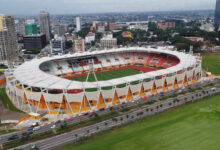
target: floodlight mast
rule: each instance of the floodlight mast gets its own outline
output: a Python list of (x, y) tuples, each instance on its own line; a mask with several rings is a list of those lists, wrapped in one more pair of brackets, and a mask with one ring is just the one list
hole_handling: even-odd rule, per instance
[[(87, 60), (89, 61), (89, 70), (86, 80), (86, 84), (88, 81), (90, 73), (94, 75), (95, 81), (97, 84), (98, 86), (98, 81), (96, 75), (94, 67), (94, 60), (92, 59)], [(100, 87), (99, 86), (99, 88), (100, 88)]]

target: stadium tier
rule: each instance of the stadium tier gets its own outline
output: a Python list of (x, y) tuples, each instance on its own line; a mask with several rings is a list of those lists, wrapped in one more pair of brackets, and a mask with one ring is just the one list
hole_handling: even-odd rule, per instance
[(12, 69), (10, 69), (5, 73), (7, 78), (7, 85), (6, 89), (8, 95), (15, 105), (21, 109), (25, 106), (29, 106), (30, 109), (23, 110), (29, 113), (35, 111), (45, 111), (49, 114), (76, 114), (89, 111), (94, 111), (102, 108), (109, 107), (128, 101), (135, 100), (142, 98), (146, 99), (150, 95), (182, 87), (195, 82), (201, 78), (201, 59), (200, 57), (175, 51), (168, 50), (165, 48), (159, 48), (155, 49), (151, 48), (133, 47), (131, 48), (125, 48), (79, 53), (39, 58), (34, 59)]

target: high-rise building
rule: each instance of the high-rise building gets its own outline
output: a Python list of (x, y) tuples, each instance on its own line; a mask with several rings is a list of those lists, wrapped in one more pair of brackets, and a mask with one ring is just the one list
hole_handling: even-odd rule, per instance
[(215, 15), (215, 28), (218, 29), (220, 25), (220, 0), (216, 0), (216, 4)]
[(17, 34), (21, 35), (25, 35), (25, 21), (22, 19), (18, 19), (20, 20), (16, 19), (15, 22), (15, 26)]
[(76, 17), (76, 32), (79, 32), (81, 29), (81, 18), (80, 17)]
[(64, 36), (66, 31), (66, 29), (65, 25), (61, 24), (57, 24), (59, 25), (54, 25), (54, 34), (57, 34), (59, 36)]
[(24, 42), (24, 48), (27, 49), (41, 49), (45, 47), (46, 45), (46, 38), (45, 34), (34, 34), (32, 35), (28, 35), (24, 36), (23, 40)]
[(40, 28), (40, 33), (42, 33), (46, 35), (46, 39), (48, 43), (49, 42), (51, 38), (51, 31), (50, 20), (50, 16), (48, 12), (40, 12), (39, 16)]
[(111, 30), (111, 31), (116, 29), (117, 27), (117, 26), (116, 22), (109, 22), (108, 25), (109, 30)]
[(81, 53), (85, 51), (85, 43), (84, 39), (80, 38), (78, 38), (74, 40), (74, 45), (73, 43), (74, 48), (74, 52), (77, 53)]
[(167, 30), (168, 29), (175, 28), (176, 24), (175, 26), (175, 22), (169, 21), (165, 21), (167, 22), (159, 22), (157, 23), (157, 27), (160, 29)]
[(25, 27), (25, 33), (26, 35), (37, 34), (38, 33), (37, 28), (37, 24), (35, 23), (31, 23), (33, 24), (30, 23), (28, 24), (26, 24)]
[(17, 35), (15, 25), (15, 21), (13, 16), (7, 15), (0, 15), (0, 60), (1, 62), (12, 61), (18, 56), (18, 48)]
[(50, 41), (51, 49), (51, 53), (55, 54), (62, 53), (64, 52), (65, 46), (65, 41), (64, 37), (53, 37), (55, 38)]

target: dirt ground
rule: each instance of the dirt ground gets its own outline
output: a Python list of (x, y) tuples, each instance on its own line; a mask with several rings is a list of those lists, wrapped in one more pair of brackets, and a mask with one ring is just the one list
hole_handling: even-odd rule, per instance
[(26, 116), (26, 114), (15, 112), (9, 110), (4, 108), (4, 106), (0, 100), (0, 120), (18, 120)]
[[(4, 108), (4, 106), (1, 100), (0, 101), (0, 120), (18, 120), (26, 116), (26, 114), (15, 112), (9, 110)], [(0, 88), (5, 88), (5, 84), (2, 84), (1, 86), (0, 84)]]

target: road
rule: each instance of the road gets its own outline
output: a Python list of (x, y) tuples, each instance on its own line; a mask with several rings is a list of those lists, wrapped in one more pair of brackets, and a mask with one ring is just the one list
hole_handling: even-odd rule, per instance
[[(160, 101), (153, 104), (149, 106), (145, 106), (141, 108), (137, 108), (120, 116), (116, 117), (113, 119), (109, 119), (99, 123), (82, 128), (66, 133), (49, 138), (45, 139), (18, 147), (16, 149), (28, 150), (29, 149), (34, 145), (36, 145), (39, 149), (44, 150), (52, 149), (53, 148), (67, 144), (76, 142), (82, 137), (88, 137), (98, 133), (102, 131), (108, 130), (116, 126), (120, 126), (145, 117), (154, 115), (155, 114), (162, 112), (173, 107), (175, 107), (186, 103), (190, 101), (195, 101), (204, 97), (212, 95), (216, 93), (220, 92), (220, 86), (216, 86), (214, 91), (213, 87), (205, 90), (201, 90), (195, 93), (191, 93), (183, 95), (181, 95), (175, 98), (171, 98), (164, 101)], [(154, 95), (153, 98), (155, 98)]]

